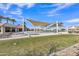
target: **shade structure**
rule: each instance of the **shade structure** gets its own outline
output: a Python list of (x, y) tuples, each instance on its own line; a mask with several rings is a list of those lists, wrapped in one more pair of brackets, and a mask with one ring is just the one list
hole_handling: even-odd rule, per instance
[(34, 26), (45, 26), (49, 25), (49, 23), (37, 21), (31, 20), (27, 20), (30, 21), (33, 25)]
[(55, 23), (57, 22), (53, 23), (50, 23), (48, 28), (55, 27), (57, 26), (57, 23), (60, 28), (61, 26), (62, 28), (63, 24), (62, 22)]

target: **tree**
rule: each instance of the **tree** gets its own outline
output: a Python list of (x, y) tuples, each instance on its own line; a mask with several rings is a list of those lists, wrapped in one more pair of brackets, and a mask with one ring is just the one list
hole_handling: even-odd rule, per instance
[(13, 23), (13, 24), (17, 21), (15, 19), (11, 19), (11, 20)]
[(6, 18), (2, 16), (0, 16), (0, 24), (2, 21), (2, 19)]
[(7, 22), (5, 23), (7, 23), (12, 20), (8, 17), (7, 17), (5, 18)]
[(24, 22), (24, 30), (26, 30), (27, 29), (26, 24), (26, 22)]

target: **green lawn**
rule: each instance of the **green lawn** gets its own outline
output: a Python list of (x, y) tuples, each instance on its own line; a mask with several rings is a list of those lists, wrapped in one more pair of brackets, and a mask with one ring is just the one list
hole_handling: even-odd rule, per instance
[(13, 56), (20, 55), (31, 55), (29, 56), (34, 55), (49, 55), (50, 53), (58, 51), (68, 47), (79, 42), (79, 36), (77, 35), (55, 35), (53, 36), (48, 36), (40, 37), (26, 38), (14, 40), (6, 40), (0, 41), (0, 55), (15, 55)]

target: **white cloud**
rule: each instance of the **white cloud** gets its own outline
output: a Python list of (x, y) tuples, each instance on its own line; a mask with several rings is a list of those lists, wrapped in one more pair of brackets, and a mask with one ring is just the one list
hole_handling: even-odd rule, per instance
[[(46, 12), (47, 11), (40, 13), (43, 14), (44, 14), (48, 16), (56, 16), (61, 14), (56, 13), (59, 11), (65, 8), (67, 8), (75, 4), (76, 3), (56, 3), (54, 4), (49, 5), (39, 6), (44, 8), (47, 7), (51, 7), (52, 9)], [(53, 8), (54, 7), (55, 7), (57, 8)]]
[(22, 9), (18, 8), (17, 9), (13, 11), (8, 11), (12, 14), (17, 15), (22, 15)]
[[(4, 14), (10, 12), (8, 13), (19, 15), (23, 14), (22, 13), (22, 7), (26, 6), (28, 9), (34, 7), (35, 4), (33, 3), (9, 3), (3, 4), (5, 3), (0, 3), (0, 9), (2, 9), (4, 13)], [(18, 6), (16, 10), (15, 11), (11, 11), (10, 8), (12, 4), (13, 6), (13, 4)]]
[(25, 6), (28, 8), (31, 8), (35, 6), (35, 3), (5, 3), (7, 4), (3, 3), (0, 3), (0, 9), (3, 9), (8, 10), (11, 6), (13, 4), (18, 6), (18, 8), (21, 8)]
[(27, 8), (31, 8), (35, 6), (35, 4), (33, 3), (28, 3), (27, 6)]
[(56, 3), (54, 4), (55, 3), (48, 5), (47, 4), (43, 5), (39, 5), (40, 8), (44, 8), (53, 7), (57, 7), (62, 5), (64, 3), (60, 4), (62, 3)]
[(47, 13), (47, 16), (56, 16), (61, 15), (56, 12), (58, 11), (71, 6), (75, 4), (73, 3), (55, 3), (57, 4), (52, 4), (52, 8), (53, 6), (57, 7), (54, 9), (54, 8), (51, 10), (47, 12), (44, 13)]
[(47, 16), (49, 17), (61, 15), (59, 14), (48, 14)]
[(65, 3), (54, 3), (56, 4), (52, 4), (52, 6), (57, 6), (55, 7), (61, 6)]
[[(13, 3), (5, 4), (0, 3), (0, 9), (2, 9), (5, 15), (7, 13), (18, 15), (21, 15), (22, 13), (22, 9), (18, 7), (17, 6), (16, 10), (10, 10), (10, 8)], [(21, 7), (22, 7), (22, 6), (21, 5)]]
[(0, 9), (5, 9), (5, 6), (2, 4), (0, 4)]
[(33, 3), (25, 3), (27, 4), (23, 3), (16, 3), (18, 4), (14, 4), (18, 6), (16, 10), (14, 11), (10, 11), (11, 14), (13, 14), (21, 16), (22, 14), (22, 7), (27, 6), (27, 8), (31, 8), (34, 7), (35, 4)]
[(13, 3), (19, 7), (21, 7), (21, 8), (25, 6), (27, 4), (23, 3)]
[(11, 3), (7, 4), (0, 3), (0, 9), (2, 9), (4, 14), (7, 13), (7, 12), (11, 6), (12, 4)]
[(75, 19), (68, 20), (65, 22), (72, 23), (78, 23), (79, 22), (79, 18)]
[(47, 13), (52, 14), (60, 10), (71, 6), (75, 4), (73, 3), (59, 3), (61, 4), (57, 4), (53, 5), (58, 7), (54, 9), (53, 9)]
[(0, 3), (0, 9), (8, 10), (12, 4), (11, 3), (7, 4)]
[(31, 8), (35, 6), (35, 3), (13, 3), (16, 5), (21, 8), (25, 6), (28, 8)]

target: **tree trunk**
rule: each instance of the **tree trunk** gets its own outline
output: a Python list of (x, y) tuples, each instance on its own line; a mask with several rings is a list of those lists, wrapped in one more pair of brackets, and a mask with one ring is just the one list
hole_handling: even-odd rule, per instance
[(14, 26), (14, 22), (13, 20), (13, 24)]
[(8, 19), (7, 22), (8, 24)]
[(0, 24), (2, 21), (2, 19), (0, 19)]

